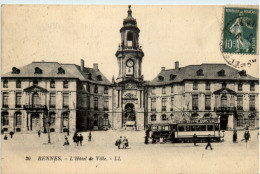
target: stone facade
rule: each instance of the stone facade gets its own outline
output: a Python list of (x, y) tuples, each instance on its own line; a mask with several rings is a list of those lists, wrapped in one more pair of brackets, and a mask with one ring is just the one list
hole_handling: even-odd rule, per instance
[(50, 127), (50, 131), (61, 132), (69, 132), (93, 130), (116, 129), (142, 130), (151, 124), (156, 124), (188, 122), (219, 122), (222, 129), (241, 129), (247, 126), (257, 129), (259, 121), (259, 90), (259, 80), (247, 74), (245, 70), (239, 71), (224, 64), (205, 64), (180, 67), (179, 62), (175, 62), (175, 68), (166, 70), (163, 66), (158, 75), (151, 81), (144, 81), (142, 71), (142, 62), (144, 54), (139, 43), (139, 35), (140, 31), (129, 7), (128, 16), (123, 21), (123, 25), (120, 30), (121, 42), (115, 55), (118, 63), (119, 69), (118, 77), (110, 82), (101, 72), (95, 63), (92, 68), (84, 67), (84, 59), (79, 66), (74, 64), (63, 64), (56, 62), (34, 62), (23, 67), (21, 69), (14, 67), (11, 72), (2, 75), (2, 84), (1, 89), (2, 103), (1, 107), (2, 131), (26, 132), (45, 131)]

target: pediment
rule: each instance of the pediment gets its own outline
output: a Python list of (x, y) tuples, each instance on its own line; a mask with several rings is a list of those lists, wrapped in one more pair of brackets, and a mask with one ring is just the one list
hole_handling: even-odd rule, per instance
[(229, 94), (236, 95), (238, 94), (234, 91), (228, 88), (222, 88), (218, 90), (213, 92), (215, 94)]
[(47, 90), (46, 89), (41, 87), (37, 85), (32, 85), (34, 86), (31, 86), (27, 88), (24, 89), (25, 92), (47, 92)]

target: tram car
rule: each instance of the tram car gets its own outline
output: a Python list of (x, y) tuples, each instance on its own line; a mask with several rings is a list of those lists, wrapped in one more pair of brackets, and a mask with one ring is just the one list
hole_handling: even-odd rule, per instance
[(190, 143), (194, 141), (193, 137), (195, 133), (197, 137), (195, 142), (206, 142), (207, 137), (210, 135), (211, 141), (214, 142), (219, 142), (224, 141), (224, 132), (220, 132), (220, 124), (218, 123), (180, 123), (176, 124), (157, 124), (149, 125), (150, 135), (150, 137), (154, 143), (159, 141), (161, 137), (165, 141), (163, 142), (182, 143)]

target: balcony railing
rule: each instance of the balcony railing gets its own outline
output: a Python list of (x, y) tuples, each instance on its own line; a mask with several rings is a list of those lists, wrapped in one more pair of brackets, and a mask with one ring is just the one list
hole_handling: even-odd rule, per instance
[(7, 104), (3, 104), (2, 107), (5, 108), (9, 108), (9, 105)]
[(32, 104), (30, 105), (24, 105), (24, 109), (37, 109), (35, 110), (47, 109), (47, 106), (45, 105), (36, 104)]
[(56, 105), (51, 105), (48, 107), (52, 108), (56, 108)]
[(205, 110), (211, 110), (211, 106), (205, 106)]
[(23, 106), (18, 104), (17, 104), (16, 103), (15, 108), (21, 108)]
[(69, 106), (67, 105), (63, 105), (63, 108), (67, 108), (68, 110)]
[(231, 112), (235, 111), (235, 107), (214, 107), (214, 111), (219, 112)]
[(255, 107), (250, 107), (250, 109), (249, 107), (250, 111), (255, 111), (256, 110)]

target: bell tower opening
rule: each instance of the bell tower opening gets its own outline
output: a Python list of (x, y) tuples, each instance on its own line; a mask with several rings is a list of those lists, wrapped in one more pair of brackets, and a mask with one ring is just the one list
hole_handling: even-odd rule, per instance
[(133, 33), (132, 32), (128, 32), (127, 35), (127, 47), (133, 47)]

